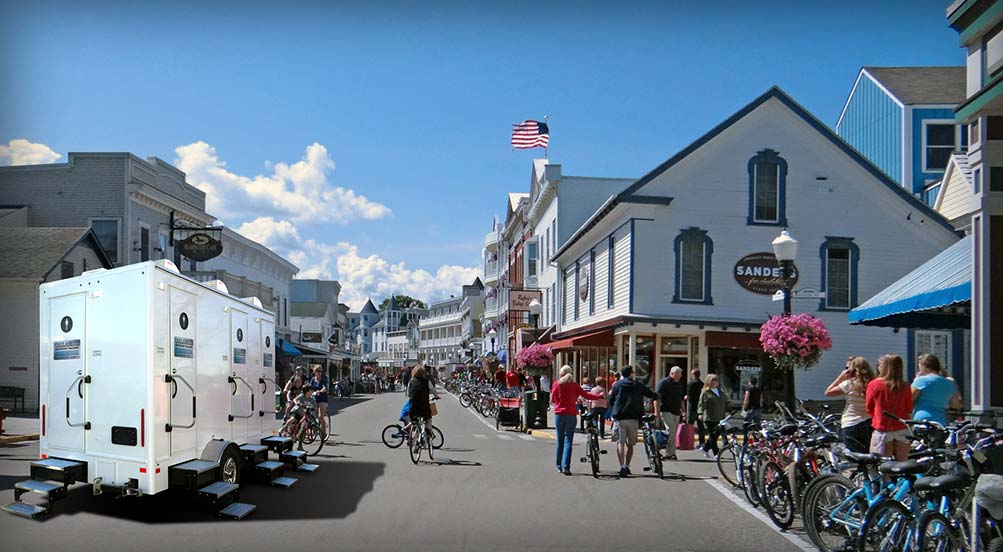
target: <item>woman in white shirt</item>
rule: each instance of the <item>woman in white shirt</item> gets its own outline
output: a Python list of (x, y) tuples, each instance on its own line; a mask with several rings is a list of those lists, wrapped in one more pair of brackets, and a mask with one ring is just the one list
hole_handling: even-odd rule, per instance
[(871, 417), (867, 412), (865, 404), (865, 394), (867, 385), (875, 376), (868, 362), (862, 356), (849, 357), (845, 368), (830, 385), (825, 391), (825, 395), (831, 397), (846, 396), (846, 405), (841, 417), (841, 433), (844, 444), (850, 451), (864, 453), (868, 453), (872, 430)]

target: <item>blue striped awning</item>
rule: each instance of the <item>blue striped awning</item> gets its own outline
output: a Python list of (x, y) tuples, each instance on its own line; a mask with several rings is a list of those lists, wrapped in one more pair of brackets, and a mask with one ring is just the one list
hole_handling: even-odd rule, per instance
[(848, 316), (850, 324), (903, 328), (944, 329), (959, 329), (970, 327), (969, 309), (952, 307), (966, 307), (971, 300), (971, 281), (972, 277), (971, 258), (972, 237), (968, 236), (948, 248), (851, 311)]

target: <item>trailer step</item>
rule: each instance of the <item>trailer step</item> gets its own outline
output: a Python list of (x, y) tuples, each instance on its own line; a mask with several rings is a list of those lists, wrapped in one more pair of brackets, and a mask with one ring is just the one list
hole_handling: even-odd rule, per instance
[(283, 475), (285, 466), (283, 463), (275, 461), (266, 461), (255, 465), (255, 471), (264, 475), (264, 480), (269, 482), (278, 477)]
[(270, 450), (280, 455), (284, 451), (288, 451), (292, 449), (293, 445), (293, 440), (287, 437), (277, 436), (271, 436), (262, 438), (260, 444), (266, 446)]
[(245, 444), (240, 447), (240, 450), (244, 458), (245, 464), (249, 464), (254, 465), (267, 460), (269, 451), (268, 447), (260, 445)]
[(169, 467), (169, 485), (172, 487), (181, 488), (194, 492), (218, 480), (219, 478), (219, 464), (214, 462), (199, 460), (191, 460), (171, 467)]
[(200, 474), (219, 468), (219, 464), (214, 462), (199, 460), (192, 460), (187, 462), (177, 465), (171, 467), (172, 470), (181, 471), (189, 471)]
[(308, 455), (303, 451), (295, 450), (297, 451), (287, 451), (280, 454), (280, 459), (284, 462), (295, 468), (305, 463)]
[(48, 480), (57, 481), (65, 485), (69, 485), (79, 481), (87, 481), (87, 463), (56, 458), (49, 458), (35, 461), (30, 464), (30, 477), (35, 480), (42, 481)]
[(297, 471), (306, 472), (311, 473), (315, 471), (320, 467), (316, 464), (312, 464), (306, 463), (296, 467)]
[(286, 477), (280, 477), (270, 481), (270, 485), (279, 486), (284, 488), (288, 488), (298, 481), (296, 478)]
[(235, 520), (240, 520), (256, 510), (256, 505), (246, 503), (234, 502), (229, 505), (217, 513), (218, 516)]
[(48, 509), (43, 507), (21, 502), (15, 502), (2, 507), (3, 510), (11, 514), (26, 518), (33, 519), (48, 512)]
[(199, 489), (198, 494), (203, 497), (215, 502), (238, 490), (239, 485), (232, 483), (219, 481)]
[(15, 500), (20, 500), (20, 495), (24, 493), (34, 493), (42, 495), (49, 501), (61, 498), (66, 495), (66, 488), (64, 485), (46, 481), (30, 480), (26, 480), (15, 483)]

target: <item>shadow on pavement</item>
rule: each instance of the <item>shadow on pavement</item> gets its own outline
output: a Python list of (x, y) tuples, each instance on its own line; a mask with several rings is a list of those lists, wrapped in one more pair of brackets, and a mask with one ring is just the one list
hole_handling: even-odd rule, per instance
[[(366, 462), (339, 462), (319, 461), (320, 469), (313, 473), (288, 472), (287, 476), (299, 478), (298, 482), (288, 489), (268, 486), (261, 483), (241, 483), (239, 501), (256, 505), (257, 509), (241, 522), (316, 519), (342, 519), (354, 513), (363, 497), (373, 490), (375, 481), (385, 473), (385, 464)], [(65, 499), (56, 502), (51, 514), (43, 520), (61, 516), (87, 513), (152, 524), (219, 520), (216, 514), (223, 506), (206, 505), (191, 501), (186, 495), (165, 493), (137, 498), (116, 499), (110, 496), (92, 496), (89, 485), (72, 488)], [(0, 484), (6, 484), (4, 479), (0, 479)]]
[(334, 398), (330, 397), (328, 405), (328, 412), (333, 415), (343, 410), (371, 400), (371, 397)]
[(484, 466), (479, 462), (457, 460), (444, 458), (442, 459), (436, 459), (432, 461), (419, 461), (419, 465), (442, 466), (453, 466), (476, 467)]
[(8, 490), (14, 488), (15, 483), (22, 481), (29, 478), (26, 476), (14, 476), (0, 475), (0, 490)]

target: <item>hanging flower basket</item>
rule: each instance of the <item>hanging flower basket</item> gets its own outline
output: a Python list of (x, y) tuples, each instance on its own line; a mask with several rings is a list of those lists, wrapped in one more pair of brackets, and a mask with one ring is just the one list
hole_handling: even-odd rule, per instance
[(772, 357), (777, 368), (782, 370), (809, 369), (820, 361), (823, 351), (831, 349), (832, 343), (830, 335), (823, 322), (809, 314), (804, 313), (793, 315), (772, 317), (762, 325), (760, 339), (764, 351)]
[(549, 348), (541, 344), (535, 343), (519, 351), (517, 358), (518, 367), (525, 369), (534, 374), (538, 374), (550, 371), (553, 361), (553, 353)]

